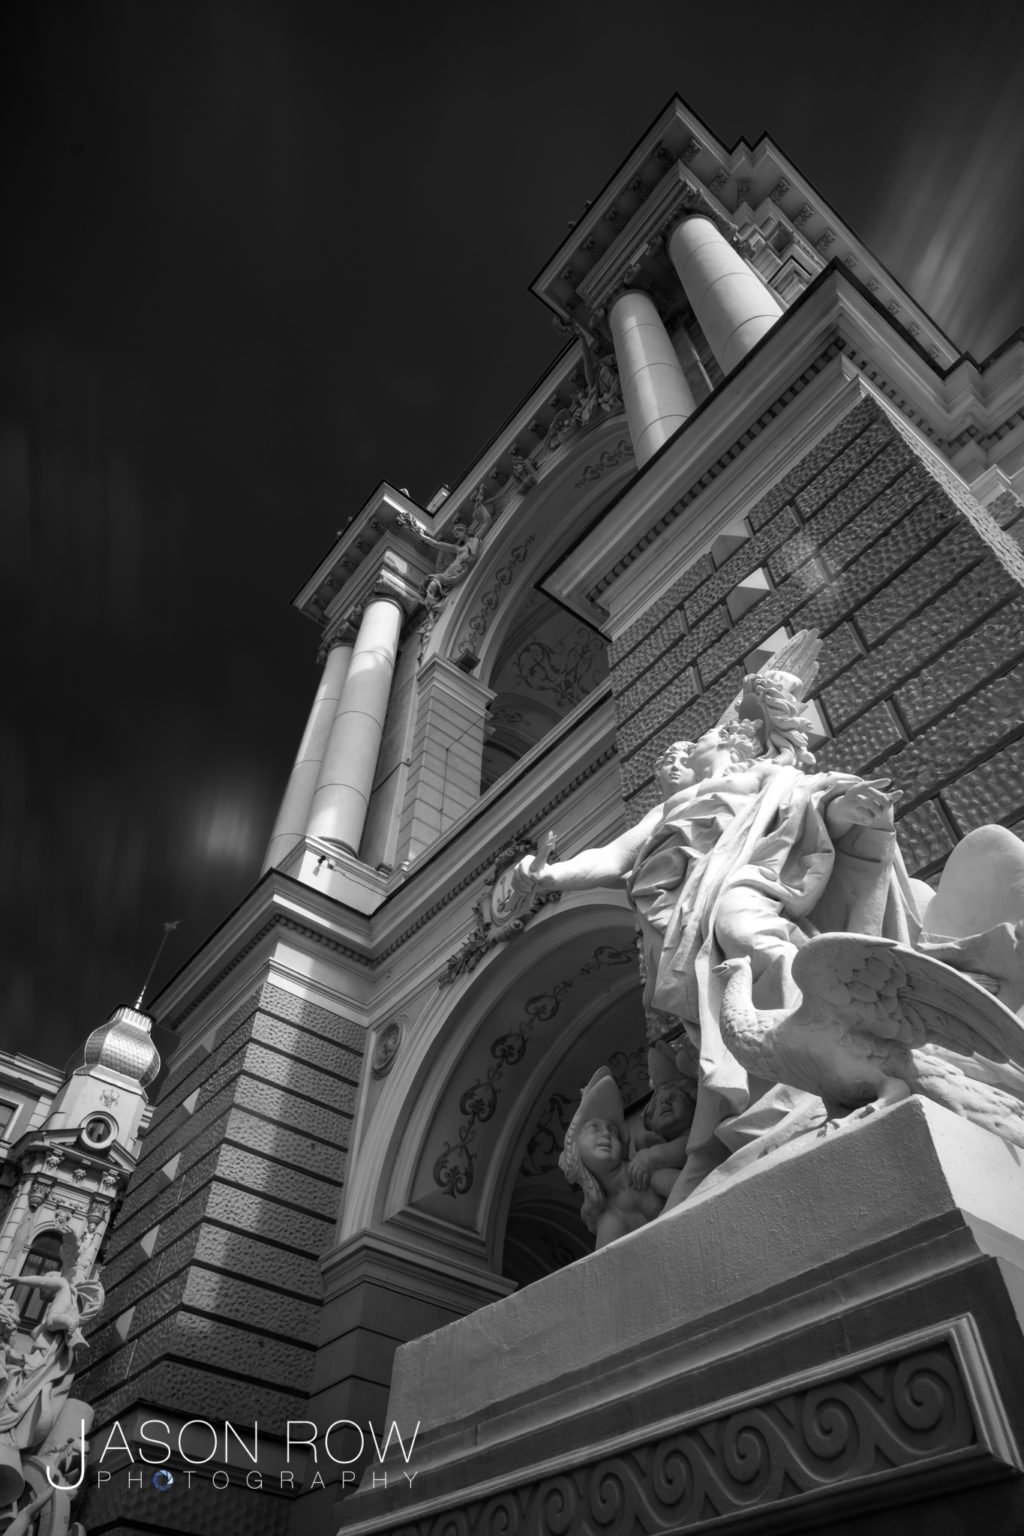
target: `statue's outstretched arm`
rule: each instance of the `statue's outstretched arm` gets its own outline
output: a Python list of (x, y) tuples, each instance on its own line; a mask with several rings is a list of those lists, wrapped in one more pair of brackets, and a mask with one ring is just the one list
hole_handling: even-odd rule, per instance
[(639, 851), (661, 820), (661, 808), (655, 808), (637, 824), (603, 847), (585, 850), (566, 860), (537, 867), (539, 861), (528, 855), (513, 868), (513, 883), (515, 888), (525, 894), (532, 890), (575, 890), (620, 885), (633, 868)]

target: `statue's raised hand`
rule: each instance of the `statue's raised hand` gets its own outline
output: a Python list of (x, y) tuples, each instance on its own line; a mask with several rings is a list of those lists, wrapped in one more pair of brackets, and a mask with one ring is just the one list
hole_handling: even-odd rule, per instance
[(522, 895), (530, 895), (537, 889), (552, 889), (556, 883), (556, 877), (547, 867), (549, 859), (555, 850), (557, 841), (556, 836), (552, 831), (544, 834), (536, 855), (526, 855), (511, 868), (512, 889)]
[(826, 812), (826, 820), (832, 836), (839, 836), (854, 827), (889, 828), (893, 827), (893, 807), (901, 792), (891, 790), (889, 778), (857, 781), (829, 803)]

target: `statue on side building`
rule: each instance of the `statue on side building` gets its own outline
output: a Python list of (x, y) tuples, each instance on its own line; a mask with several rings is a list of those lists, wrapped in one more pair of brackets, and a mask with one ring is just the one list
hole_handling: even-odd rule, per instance
[(16, 1505), (28, 1486), (32, 1494), (29, 1504), (15, 1514), (13, 1529), (34, 1530), (35, 1514), (53, 1498), (60, 1502), (62, 1519), (70, 1507), (68, 1492), (44, 1475), (49, 1465), (52, 1477), (70, 1466), (72, 1448), (78, 1446), (92, 1420), (92, 1410), (70, 1396), (79, 1351), (86, 1347), (80, 1324), (98, 1313), (103, 1303), (103, 1287), (97, 1279), (77, 1279), (78, 1241), (71, 1232), (62, 1244), (62, 1270), (12, 1276), (6, 1282), (8, 1289), (19, 1284), (43, 1291), (48, 1299), (41, 1320), (30, 1335), (28, 1348), (18, 1349), (11, 1343), (20, 1325), (19, 1309), (9, 1294), (0, 1300), (0, 1342), (3, 1352), (0, 1367), (0, 1505)]

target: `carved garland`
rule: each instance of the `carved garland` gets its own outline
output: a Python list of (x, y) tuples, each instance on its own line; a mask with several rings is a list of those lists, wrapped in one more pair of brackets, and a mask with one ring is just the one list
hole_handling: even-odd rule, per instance
[(473, 905), (472, 910), (476, 915), (474, 925), (457, 952), (450, 957), (438, 981), (440, 987), (452, 984), (458, 977), (475, 969), (486, 953), (500, 943), (509, 941), (522, 932), (528, 919), (542, 906), (560, 900), (559, 892), (538, 893), (530, 897), (519, 895), (513, 890), (508, 872), (522, 858), (537, 852), (536, 844), (514, 838), (499, 851), (486, 890)]
[(523, 542), (512, 548), (508, 562), (497, 571), (493, 584), (483, 596), (480, 609), (469, 621), (468, 632), (471, 639), (465, 638), (459, 643), (459, 654), (472, 654), (475, 650), (476, 643), (480, 641), (486, 632), (491, 618), (498, 608), (502, 593), (511, 583), (515, 569), (524, 562), (534, 541), (534, 534), (529, 534)]
[(633, 457), (633, 448), (628, 439), (623, 438), (612, 448), (603, 450), (596, 460), (585, 466), (579, 478), (573, 483), (576, 489), (599, 479), (604, 473)]

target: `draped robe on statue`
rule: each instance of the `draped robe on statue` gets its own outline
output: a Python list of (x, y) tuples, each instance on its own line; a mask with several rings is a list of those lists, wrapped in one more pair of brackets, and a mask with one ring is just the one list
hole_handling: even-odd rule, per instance
[(797, 1089), (752, 1080), (724, 1045), (718, 1020), (722, 984), (714, 969), (726, 956), (747, 953), (755, 960), (754, 1001), (759, 1008), (789, 1008), (800, 1000), (790, 971), (794, 953), (815, 932), (854, 931), (912, 943), (920, 929), (917, 903), (891, 828), (855, 827), (834, 842), (824, 817), (829, 802), (859, 780), (838, 772), (811, 774), (764, 759), (677, 791), (663, 803), (661, 820), (640, 850), (626, 887), (640, 928), (644, 973), (644, 1002), (652, 1035), (665, 1036), (683, 1026), (700, 1059), (697, 1107), (681, 1183), (670, 1204), (685, 1196), (731, 1152), (770, 1130), (783, 1116), (815, 1102)]

